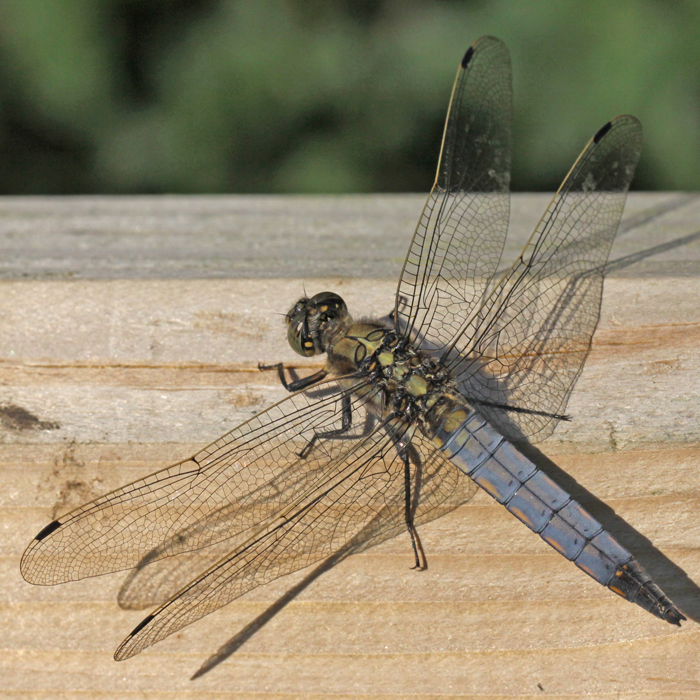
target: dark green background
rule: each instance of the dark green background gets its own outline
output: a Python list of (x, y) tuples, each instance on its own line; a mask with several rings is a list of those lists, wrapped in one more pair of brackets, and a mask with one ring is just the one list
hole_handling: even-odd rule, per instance
[(699, 189), (700, 181), (700, 1), (595, 1), (299, 0), (2, 0), (0, 7), (0, 193), (146, 193), (427, 191), (432, 183), (443, 122), (456, 67), (467, 45), (486, 32), (505, 40), (514, 58), (515, 146), (513, 190), (554, 190), (587, 140), (608, 119), (626, 111), (639, 117), (645, 129), (645, 147), (635, 184), (636, 189)]

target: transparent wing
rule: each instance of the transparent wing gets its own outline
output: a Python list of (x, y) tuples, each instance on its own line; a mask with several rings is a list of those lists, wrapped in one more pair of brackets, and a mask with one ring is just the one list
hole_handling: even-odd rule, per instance
[[(202, 549), (167, 558), (160, 557), (158, 549), (146, 556), (135, 570), (130, 573), (119, 592), (119, 605), (128, 609), (142, 609), (159, 605), (171, 598), (196, 577), (225, 557), (233, 556), (231, 542), (224, 541)], [(448, 462), (446, 458), (421, 436), (417, 434), (411, 442), (416, 454), (412, 461), (412, 471), (414, 475), (412, 501), (415, 506), (414, 521), (418, 525), (440, 517), (470, 499), (476, 490), (476, 485)], [(392, 508), (386, 506), (340, 549), (347, 556), (379, 543), (406, 530), (402, 509), (398, 511), (395, 503)], [(321, 557), (333, 546), (324, 544), (317, 555)], [(341, 519), (349, 517), (349, 513), (341, 513)], [(402, 516), (397, 521), (397, 512)]]
[(494, 37), (483, 37), (473, 44), (465, 55), (457, 74), (448, 111), (435, 183), (424, 208), (408, 252), (397, 291), (395, 316), (399, 330), (435, 349), (441, 349), (451, 341), (480, 302), (498, 266), (507, 233), (509, 214), (509, 189), (512, 143), (512, 88), (510, 56), (505, 45)]
[(477, 404), (481, 413), (509, 439), (545, 438), (555, 429), (556, 417), (563, 412), (590, 349), (592, 336), (598, 323), (605, 267), (624, 207), (626, 196), (641, 150), (641, 125), (633, 116), (620, 116), (602, 127), (584, 149), (552, 201), (521, 255), (451, 345), (449, 364), (466, 396)]
[[(295, 394), (250, 419), (191, 458), (105, 495), (75, 510), (44, 528), (29, 545), (21, 561), (21, 574), (30, 583), (49, 585), (136, 567), (147, 554), (152, 560), (194, 550), (240, 535), (264, 522), (286, 502), (292, 502), (319, 478), (320, 473), (350, 449), (352, 441), (376, 428), (365, 403), (351, 392), (360, 385), (358, 381), (343, 380), (343, 385), (335, 381), (327, 382), (313, 390)], [(318, 441), (308, 458), (298, 456), (314, 435), (340, 429), (345, 402), (351, 411), (352, 425), (339, 439)]]
[(283, 509), (266, 526), (202, 574), (144, 620), (120, 646), (115, 654), (117, 660), (127, 659), (185, 626), (225, 605), (253, 588), (300, 569), (341, 549), (353, 553), (394, 536), (405, 529), (404, 463), (395, 448), (396, 440), (411, 441), (415, 472), (415, 489), (420, 494), (416, 504), (415, 520), (423, 522), (439, 517), (469, 498), (473, 492), (473, 485), (419, 435), (408, 436), (413, 431), (405, 426), (394, 429), (392, 438), (381, 429), (356, 442), (347, 454), (291, 507)]

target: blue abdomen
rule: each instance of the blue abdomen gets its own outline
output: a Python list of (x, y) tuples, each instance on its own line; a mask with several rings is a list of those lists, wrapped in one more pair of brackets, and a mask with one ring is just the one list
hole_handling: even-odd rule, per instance
[(683, 617), (627, 550), (623, 547), (577, 502), (468, 406), (450, 397), (447, 408), (440, 410), (439, 420), (432, 423), (433, 441), (449, 458), (452, 463), (471, 478), (498, 502), (557, 551), (598, 582), (663, 619), (678, 624)]

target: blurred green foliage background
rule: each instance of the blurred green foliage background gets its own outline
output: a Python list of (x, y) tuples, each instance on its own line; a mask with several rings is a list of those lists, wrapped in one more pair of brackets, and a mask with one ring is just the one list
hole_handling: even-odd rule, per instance
[(149, 193), (426, 191), (432, 183), (443, 122), (456, 67), (466, 47), (482, 34), (495, 34), (509, 45), (514, 64), (515, 142), (513, 185), (514, 190), (554, 190), (587, 140), (608, 119), (626, 111), (639, 117), (645, 129), (645, 149), (635, 183), (637, 189), (698, 189), (700, 185), (700, 3), (696, 0), (461, 0), (2, 0), (0, 7), (0, 193)]

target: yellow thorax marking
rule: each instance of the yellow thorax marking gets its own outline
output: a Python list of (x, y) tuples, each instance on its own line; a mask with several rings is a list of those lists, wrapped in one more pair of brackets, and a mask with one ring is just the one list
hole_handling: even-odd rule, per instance
[(385, 367), (389, 366), (393, 363), (394, 359), (394, 354), (390, 352), (381, 352), (377, 358), (380, 364)]
[(351, 338), (366, 348), (368, 354), (371, 354), (376, 351), (381, 344), (382, 339), (380, 338), (375, 341), (371, 341), (366, 338), (362, 336), (351, 336)]
[(428, 383), (426, 379), (417, 375), (412, 375), (408, 380), (406, 384), (406, 388), (409, 393), (414, 396), (419, 396), (425, 394), (428, 388)]
[(396, 378), (400, 379), (404, 377), (409, 371), (406, 365), (406, 362), (397, 362), (394, 366), (394, 371), (393, 373)]

